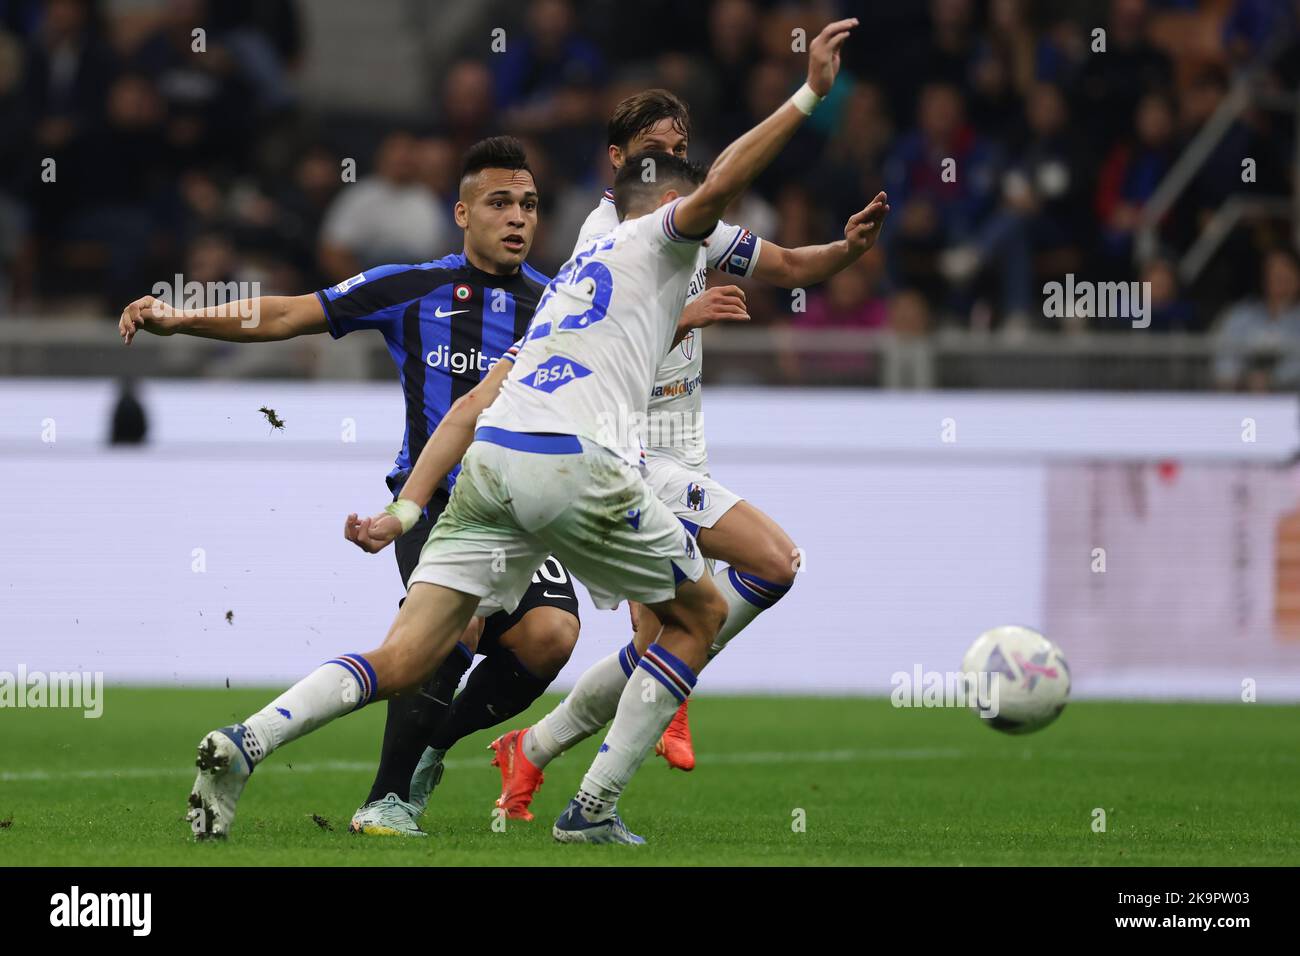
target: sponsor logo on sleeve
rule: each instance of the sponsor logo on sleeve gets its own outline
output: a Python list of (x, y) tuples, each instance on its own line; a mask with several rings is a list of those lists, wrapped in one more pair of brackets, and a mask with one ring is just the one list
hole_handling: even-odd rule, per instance
[(342, 295), (346, 293), (351, 289), (365, 280), (365, 273), (362, 272), (344, 281), (333, 287), (332, 291), (338, 295)]

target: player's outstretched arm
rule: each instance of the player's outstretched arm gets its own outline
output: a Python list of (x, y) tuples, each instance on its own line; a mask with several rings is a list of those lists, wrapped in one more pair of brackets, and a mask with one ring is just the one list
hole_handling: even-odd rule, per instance
[(876, 243), (890, 209), (886, 193), (880, 192), (864, 209), (850, 217), (845, 227), (844, 239), (821, 245), (812, 245), (789, 249), (763, 239), (762, 250), (754, 267), (753, 276), (765, 282), (784, 288), (794, 288), (820, 283), (855, 262)]
[(840, 51), (851, 30), (859, 24), (855, 17), (829, 23), (810, 44), (807, 84), (771, 115), (725, 148), (712, 165), (703, 184), (677, 206), (673, 214), (673, 224), (677, 231), (688, 236), (700, 236), (711, 232), (725, 209), (776, 156), (820, 100), (828, 94), (840, 67)]
[(242, 342), (275, 341), (327, 331), (326, 316), (318, 298), (314, 293), (298, 296), (265, 296), (237, 301), (202, 309), (177, 309), (153, 296), (146, 296), (131, 303), (123, 310), (119, 322), (119, 333), (125, 345), (130, 345), (137, 332), (144, 331), (159, 335), (185, 334), (199, 337)]
[(496, 398), (514, 362), (507, 358), (496, 363), (476, 387), (455, 402), (439, 424), (417, 460), (398, 499), (381, 513), (361, 520), (355, 512), (346, 518), (344, 533), (346, 538), (371, 553), (381, 550), (414, 525), (440, 483), (462, 458), (472, 442), (478, 417)]

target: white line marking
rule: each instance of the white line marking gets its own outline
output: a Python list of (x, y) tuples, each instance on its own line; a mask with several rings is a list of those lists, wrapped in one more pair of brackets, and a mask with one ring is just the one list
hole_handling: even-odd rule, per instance
[[(697, 764), (752, 765), (778, 763), (841, 763), (878, 761), (951, 760), (965, 755), (963, 751), (954, 749), (881, 749), (791, 752), (761, 752), (699, 755)], [(0, 771), (0, 782), (49, 782), (62, 780), (139, 779), (181, 777), (194, 774), (193, 767), (167, 767), (145, 768), (136, 767), (115, 769)], [(283, 760), (262, 767), (262, 772), (305, 774), (322, 773), (373, 773), (377, 765), (372, 762), (350, 761), (326, 761), (299, 763)], [(447, 769), (462, 770), (466, 769), (495, 770), (485, 757), (480, 759), (451, 759), (444, 762)]]
[[(951, 760), (972, 756), (971, 752), (953, 748), (876, 748), (789, 752), (750, 752), (703, 754), (696, 757), (699, 765), (743, 765), (828, 763)], [(115, 769), (0, 771), (0, 783), (49, 782), (64, 780), (139, 779), (182, 777), (194, 774), (193, 767), (117, 768)], [(1111, 763), (1153, 762), (1184, 759), (1196, 756), (1180, 752), (1164, 751), (1157, 753), (1044, 749), (1040, 751), (1022, 750), (1005, 753), (1006, 759), (1043, 760), (1073, 762), (1084, 760)], [(326, 761), (295, 763), (290, 760), (281, 760), (261, 768), (263, 773), (289, 774), (344, 773), (373, 774), (376, 763), (360, 761)], [(1221, 754), (1216, 756), (1264, 766), (1297, 763), (1300, 758), (1282, 754)], [(445, 767), (455, 770), (493, 770), (486, 757), (445, 760)]]

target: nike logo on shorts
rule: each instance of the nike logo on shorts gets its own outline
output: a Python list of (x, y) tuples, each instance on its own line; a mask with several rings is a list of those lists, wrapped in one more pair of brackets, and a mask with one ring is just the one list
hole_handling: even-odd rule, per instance
[(544, 591), (542, 596), (549, 598), (561, 598), (568, 599), (569, 595), (561, 593), (562, 594), (553, 594), (548, 591)]

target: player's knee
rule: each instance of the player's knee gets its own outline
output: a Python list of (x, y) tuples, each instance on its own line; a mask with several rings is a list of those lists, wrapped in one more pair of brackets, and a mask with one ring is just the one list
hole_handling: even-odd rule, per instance
[(517, 626), (521, 632), (506, 644), (525, 667), (537, 677), (553, 677), (561, 671), (570, 658), (577, 642), (580, 630), (577, 617), (560, 609), (544, 607), (529, 612)]
[(708, 595), (704, 596), (693, 606), (688, 614), (682, 616), (681, 623), (684, 627), (701, 645), (706, 647), (712, 644), (725, 623), (728, 615), (728, 605), (720, 593), (713, 589)]
[(538, 642), (538, 660), (535, 668), (544, 676), (556, 676), (568, 662), (576, 645), (579, 634), (579, 622), (575, 616), (563, 611), (558, 611), (549, 615), (545, 628)]
[(801, 552), (790, 538), (783, 534), (767, 537), (760, 546), (735, 565), (737, 570), (745, 572), (783, 589), (788, 589), (794, 582), (801, 560)]
[(378, 649), (365, 656), (375, 670), (377, 682), (383, 696), (403, 693), (418, 688), (431, 678), (450, 655), (460, 653), (455, 646), (455, 641), (441, 640), (415, 621), (400, 621), (395, 623), (383, 645)]
[(383, 697), (401, 694), (418, 686), (428, 677), (428, 662), (401, 642), (391, 642), (385, 646), (364, 656), (371, 663), (376, 675), (376, 680)]
[(686, 599), (679, 599), (657, 609), (662, 626), (684, 632), (701, 645), (708, 646), (726, 621), (728, 607), (726, 601), (715, 587), (697, 589)]

